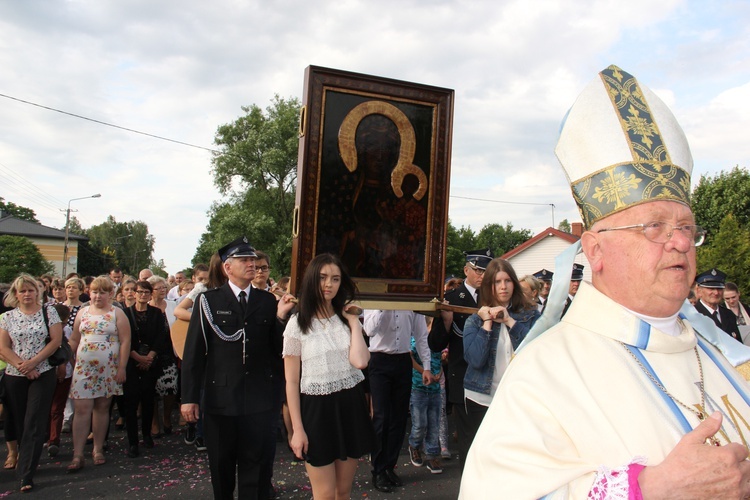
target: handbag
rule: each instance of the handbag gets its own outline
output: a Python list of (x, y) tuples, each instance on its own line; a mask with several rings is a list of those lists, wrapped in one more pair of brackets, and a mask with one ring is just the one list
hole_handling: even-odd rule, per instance
[[(73, 356), (72, 350), (69, 344), (67, 337), (63, 334), (60, 346), (49, 356), (47, 360), (52, 367), (54, 367), (65, 364), (71, 360)], [(49, 325), (46, 306), (42, 306), (42, 312), (45, 325), (48, 333), (46, 341), (47, 345), (51, 340), (49, 333)]]

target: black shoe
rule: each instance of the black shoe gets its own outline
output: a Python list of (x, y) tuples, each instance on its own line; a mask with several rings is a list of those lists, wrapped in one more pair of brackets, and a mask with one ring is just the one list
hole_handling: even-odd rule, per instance
[(393, 487), (391, 483), (388, 479), (385, 472), (380, 473), (373, 473), (373, 487), (377, 490), (384, 493), (389, 493), (393, 492)]
[(196, 428), (195, 424), (188, 424), (185, 433), (184, 440), (185, 444), (189, 445), (193, 445), (196, 440)]
[(198, 437), (197, 439), (196, 437), (195, 444), (196, 450), (200, 452), (207, 451), (207, 448), (202, 437)]
[(384, 473), (386, 477), (386, 478), (390, 483), (393, 486), (397, 487), (401, 487), (403, 486), (403, 482), (395, 472), (393, 469), (387, 469)]
[(170, 425), (169, 427), (165, 426), (163, 430), (163, 434), (166, 435), (171, 435), (172, 433), (172, 428)]
[(268, 499), (271, 500), (275, 500), (277, 497), (277, 493), (275, 487), (272, 485), (269, 486)]
[(154, 442), (151, 436), (146, 436), (143, 438), (144, 446), (144, 447), (150, 449), (154, 447)]
[(128, 450), (127, 455), (130, 458), (135, 458), (139, 456), (139, 450), (138, 445), (131, 445)]

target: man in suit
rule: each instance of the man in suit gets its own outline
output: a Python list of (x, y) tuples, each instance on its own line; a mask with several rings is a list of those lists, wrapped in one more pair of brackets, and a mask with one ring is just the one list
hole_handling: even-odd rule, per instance
[(571, 279), (569, 286), (569, 293), (564, 306), (561, 317), (564, 317), (574, 298), (578, 291), (581, 282), (583, 278), (583, 272), (584, 266), (578, 263), (574, 263), (572, 272)]
[(207, 446), (213, 491), (216, 499), (233, 499), (235, 476), (239, 476), (238, 499), (267, 499), (271, 488), (266, 475), (261, 474), (267, 450), (273, 437), (268, 431), (274, 416), (274, 373), (272, 369), (272, 359), (281, 355), (285, 320), (293, 305), (286, 297), (277, 302), (272, 294), (252, 287), (251, 283), (255, 275), (256, 252), (244, 236), (218, 250), (229, 282), (197, 297), (187, 334), (182, 369), (182, 413), (187, 422), (196, 422), (203, 404), (204, 434)]
[[(431, 350), (439, 353), (447, 347), (449, 349), (448, 370), (446, 382), (447, 390), (447, 400), (451, 404), (458, 436), (458, 447), (462, 470), (471, 440), (471, 436), (468, 418), (464, 401), (464, 378), (467, 367), (463, 354), (463, 330), (464, 324), (469, 315), (445, 311), (441, 311), (441, 316), (433, 321), (428, 338), (428, 343)], [(464, 269), (466, 278), (462, 284), (453, 290), (446, 292), (444, 298), (449, 304), (453, 305), (477, 308), (479, 299), (478, 295), (486, 267), (493, 258), (493, 254), (489, 248), (464, 252), (467, 260)]]
[(542, 282), (542, 289), (539, 293), (539, 301), (542, 306), (542, 312), (547, 302), (552, 283), (554, 272), (543, 269), (533, 274), (534, 277)]
[[(269, 485), (273, 474), (273, 465), (275, 460), (276, 450), (275, 441), (280, 431), (280, 419), (282, 404), (285, 400), (285, 384), (283, 358), (275, 356), (272, 360), (272, 369), (274, 372), (275, 389), (274, 390), (275, 398), (273, 410), (276, 417), (273, 421), (270, 431), (274, 439), (274, 443), (267, 451), (264, 470), (260, 473), (267, 476)], [(270, 256), (264, 252), (256, 249), (255, 253), (257, 256), (255, 263), (256, 270), (255, 277), (252, 282), (252, 286), (257, 289), (266, 291), (270, 291), (268, 284), (269, 273), (271, 269), (271, 265)], [(276, 498), (276, 492), (271, 484), (271, 490), (269, 494), (270, 499)]]
[(740, 342), (742, 341), (737, 323), (736, 316), (722, 304), (725, 286), (726, 274), (715, 268), (713, 268), (700, 274), (696, 278), (699, 300), (695, 305), (696, 310), (705, 315), (711, 317), (717, 326), (731, 336)]

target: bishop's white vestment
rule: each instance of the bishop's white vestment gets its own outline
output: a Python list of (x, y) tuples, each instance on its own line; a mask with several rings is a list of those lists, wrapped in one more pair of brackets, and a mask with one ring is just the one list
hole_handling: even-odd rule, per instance
[[(460, 498), (466, 500), (486, 499), (586, 498), (599, 470), (622, 468), (640, 457), (645, 465), (658, 465), (683, 436), (699, 424), (696, 414), (681, 406), (679, 402), (696, 409), (701, 406), (700, 373), (694, 347), (698, 350), (704, 375), (706, 415), (718, 410), (723, 414), (722, 430), (716, 436), (723, 445), (729, 441), (745, 444), (750, 437), (750, 386), (721, 353), (697, 334), (686, 320), (679, 319), (682, 329), (679, 336), (668, 335), (654, 328), (584, 282), (563, 320), (520, 351), (507, 370), (470, 450), (461, 483)], [(657, 386), (647, 372), (668, 391), (669, 396)]]

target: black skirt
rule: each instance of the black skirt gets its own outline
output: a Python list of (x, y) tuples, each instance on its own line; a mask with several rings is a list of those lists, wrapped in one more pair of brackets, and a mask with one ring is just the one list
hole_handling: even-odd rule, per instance
[(306, 460), (309, 464), (318, 467), (330, 464), (336, 460), (357, 459), (373, 451), (374, 441), (374, 432), (362, 384), (361, 383), (354, 387), (327, 395), (301, 395), (301, 413), (303, 425), (308, 438), (308, 450)]

